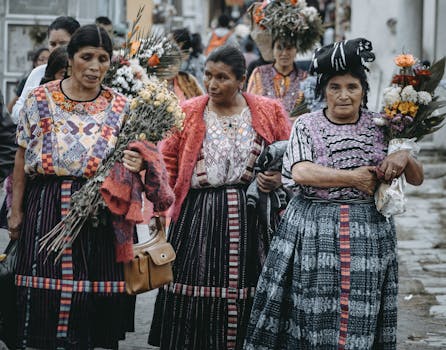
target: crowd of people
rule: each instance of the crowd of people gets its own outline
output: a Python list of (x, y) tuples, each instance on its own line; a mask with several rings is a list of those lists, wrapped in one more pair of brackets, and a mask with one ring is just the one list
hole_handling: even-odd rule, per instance
[[(274, 61), (254, 67), (248, 80), (247, 59), (256, 65), (255, 41), (246, 36), (242, 42), (231, 27), (229, 16), (221, 15), (217, 27), (203, 45), (201, 37), (185, 28), (174, 29), (169, 37), (182, 51), (181, 65), (173, 68), (167, 84), (177, 97), (186, 116), (183, 127), (159, 143), (158, 150), (167, 183), (156, 183), (142, 174), (152, 166), (136, 149), (124, 151), (123, 166), (153, 188), (170, 187), (176, 197), (170, 208), (157, 214), (169, 219), (168, 238), (176, 253), (172, 282), (158, 290), (148, 343), (163, 350), (286, 349), (396, 349), (396, 327), (398, 279), (395, 224), (377, 211), (373, 197), (378, 184), (403, 176), (415, 186), (423, 182), (422, 165), (406, 150), (387, 155), (388, 142), (381, 127), (372, 122), (375, 114), (367, 108), (368, 85), (366, 64), (374, 59), (371, 42), (361, 38), (328, 44), (315, 51), (311, 62), (296, 62), (296, 56), (304, 47), (291, 31), (272, 30), (270, 50)], [(10, 113), (17, 126), (16, 145), (9, 150), (9, 173), (1, 175), (9, 187), (2, 213), (11, 240), (18, 240), (15, 282), (17, 290), (17, 332), (11, 348), (52, 349), (118, 348), (126, 333), (134, 330), (135, 297), (126, 293), (122, 262), (117, 261), (115, 223), (108, 214), (100, 224), (87, 221), (73, 244), (64, 249), (61, 260), (41, 252), (42, 237), (68, 215), (71, 197), (95, 174), (102, 161), (115, 151), (117, 139), (130, 111), (131, 99), (102, 84), (113, 57), (112, 22), (100, 16), (94, 24), (81, 26), (73, 17), (61, 16), (48, 26), (48, 48), (37, 51), (33, 67)], [(322, 35), (306, 38), (307, 45), (320, 46)], [(265, 159), (278, 161), (275, 167), (265, 167)], [(2, 108), (2, 122), (8, 113)], [(13, 168), (10, 154), (15, 154)]]

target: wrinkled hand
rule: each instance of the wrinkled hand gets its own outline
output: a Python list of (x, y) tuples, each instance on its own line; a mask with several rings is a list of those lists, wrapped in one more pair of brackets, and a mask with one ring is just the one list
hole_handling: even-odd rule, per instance
[(404, 171), (409, 160), (410, 152), (406, 150), (401, 150), (393, 153), (387, 156), (384, 160), (381, 165), (377, 167), (376, 172), (377, 170), (378, 179), (388, 183), (392, 182), (392, 180), (399, 177)]
[(21, 228), (23, 220), (23, 212), (18, 212), (12, 211), (10, 215), (8, 217), (8, 230), (9, 236), (11, 240), (15, 240), (19, 239), (20, 235)]
[(130, 171), (134, 173), (139, 173), (142, 169), (143, 171), (143, 159), (141, 155), (138, 152), (130, 150), (124, 150), (123, 163), (124, 167), (126, 168)]
[(282, 185), (281, 178), (281, 173), (278, 171), (266, 171), (263, 173), (259, 173), (257, 176), (257, 184), (260, 190), (265, 193), (269, 193), (269, 192), (273, 191)]
[(375, 167), (371, 166), (363, 166), (352, 170), (355, 174), (354, 187), (361, 191), (366, 193), (373, 196), (377, 183), (377, 177), (375, 171)]

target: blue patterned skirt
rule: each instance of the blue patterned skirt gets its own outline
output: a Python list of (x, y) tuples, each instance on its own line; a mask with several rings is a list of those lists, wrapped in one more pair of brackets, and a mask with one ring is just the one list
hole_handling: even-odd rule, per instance
[(374, 204), (346, 204), (322, 203), (296, 196), (290, 203), (276, 233), (258, 283), (244, 349), (249, 350), (284, 349), (293, 350), (316, 349), (321, 350), (350, 349), (364, 350), (371, 349), (396, 349), (398, 274), (395, 228), (392, 221), (388, 222), (376, 209)]

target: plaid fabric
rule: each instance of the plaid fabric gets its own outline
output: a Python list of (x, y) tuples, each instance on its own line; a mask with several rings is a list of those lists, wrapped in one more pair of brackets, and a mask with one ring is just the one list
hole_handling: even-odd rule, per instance
[(358, 204), (346, 205), (322, 203), (295, 197), (290, 203), (274, 238), (258, 283), (244, 350), (286, 349), (290, 350), (311, 349), (326, 350), (349, 349), (363, 350), (372, 349), (396, 349), (397, 295), (398, 289), (396, 239), (394, 225), (377, 212), (374, 204)]
[[(64, 260), (55, 263), (51, 254), (46, 261), (46, 254), (39, 254), (39, 239), (60, 221), (62, 212), (67, 208), (62, 204), (62, 197), (70, 197), (85, 181), (74, 179), (67, 195), (65, 186), (66, 181), (63, 177), (48, 177), (28, 178), (24, 201), (25, 219), (18, 246), (18, 254), (16, 282), (17, 288), (18, 348), (33, 348), (52, 349), (59, 348), (83, 350), (96, 347), (105, 348), (117, 348), (119, 340), (124, 338), (127, 331), (133, 331), (134, 305), (136, 298), (126, 295), (122, 265), (116, 263), (112, 230), (109, 220), (107, 225), (95, 227), (86, 225), (73, 244), (71, 251), (71, 262)], [(60, 323), (60, 316), (68, 316), (69, 311), (69, 316), (64, 323)], [(57, 338), (58, 327), (60, 332)]]
[(157, 299), (149, 340), (150, 344), (159, 346), (164, 350), (186, 350), (208, 349), (217, 350), (242, 349), (257, 279), (261, 269), (261, 258), (266, 255), (270, 239), (267, 235), (266, 227), (261, 226), (255, 214), (248, 214), (246, 203), (245, 188), (238, 186), (191, 190), (185, 201), (179, 219), (169, 228), (169, 240), (175, 249), (177, 256), (173, 266), (174, 278), (173, 283), (160, 290)]

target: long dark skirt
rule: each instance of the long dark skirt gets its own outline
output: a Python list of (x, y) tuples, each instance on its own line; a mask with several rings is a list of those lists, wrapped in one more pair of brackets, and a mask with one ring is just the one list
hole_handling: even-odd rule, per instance
[(122, 264), (118, 264), (115, 259), (113, 230), (110, 223), (97, 228), (85, 227), (73, 244), (72, 249), (66, 250), (60, 262), (54, 263), (54, 255), (45, 261), (46, 253), (39, 253), (39, 239), (59, 222), (72, 193), (81, 187), (79, 181), (53, 177), (28, 181), (24, 203), (24, 222), (19, 243), (16, 283), (18, 291), (18, 349), (27, 347), (49, 349), (61, 348), (68, 349), (89, 349), (94, 347), (117, 348), (119, 339), (125, 339), (125, 332), (134, 330), (134, 312), (135, 298), (125, 294)]
[(260, 277), (246, 339), (245, 350), (332, 350), (353, 349), (357, 350), (384, 349), (394, 350), (396, 346), (396, 333), (398, 278), (395, 229), (392, 221), (388, 222), (376, 209), (374, 204), (344, 204), (320, 203), (295, 196), (290, 202), (271, 244), (271, 248)]
[(201, 349), (213, 350), (242, 348), (250, 313), (257, 280), (269, 246), (270, 240), (265, 228), (260, 226), (256, 214), (247, 210), (245, 188), (227, 188), (191, 190), (186, 198), (179, 219), (170, 226), (169, 239), (175, 249), (177, 256), (174, 265), (174, 282), (159, 291), (156, 303), (152, 326), (149, 338), (149, 344), (160, 346), (162, 350)]

